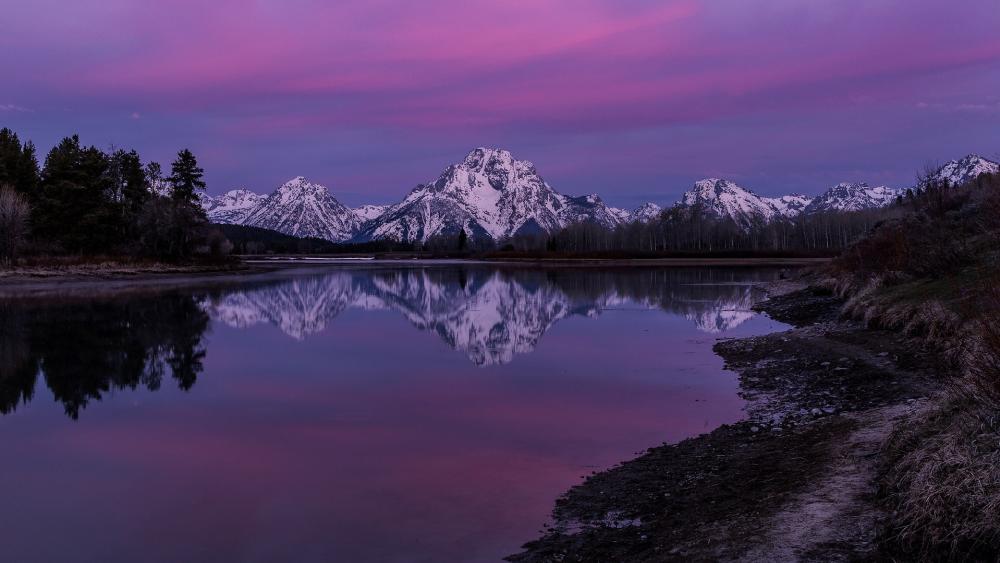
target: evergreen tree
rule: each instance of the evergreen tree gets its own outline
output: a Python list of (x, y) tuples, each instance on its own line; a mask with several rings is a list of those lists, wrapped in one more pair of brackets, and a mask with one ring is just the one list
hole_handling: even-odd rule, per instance
[(22, 145), (16, 133), (7, 128), (2, 128), (0, 132), (0, 184), (13, 186), (16, 191), (29, 197), (34, 196), (38, 186), (38, 167), (34, 146), (31, 142), (27, 142)]
[(163, 179), (162, 174), (162, 169), (159, 163), (151, 161), (145, 165), (144, 170), (147, 186), (147, 190), (152, 194), (158, 194), (160, 189), (160, 184)]
[(40, 182), (40, 172), (34, 143), (30, 141), (26, 141), (23, 146), (22, 150), (21, 159), (14, 182), (16, 189), (30, 198), (37, 196)]
[(207, 186), (203, 180), (204, 170), (198, 166), (196, 158), (190, 150), (184, 149), (178, 153), (177, 158), (172, 164), (171, 176), (168, 178), (173, 188), (171, 196), (175, 202), (195, 204), (197, 200), (196, 190), (203, 190)]
[(458, 251), (463, 251), (466, 249), (468, 241), (468, 237), (464, 229), (461, 229), (457, 240)]
[(108, 180), (111, 198), (118, 208), (124, 234), (128, 233), (134, 225), (146, 202), (150, 197), (145, 169), (142, 164), (138, 154), (135, 150), (127, 151), (120, 149), (113, 152), (109, 157)]
[(58, 244), (68, 251), (108, 251), (115, 231), (114, 209), (108, 197), (107, 182), (108, 157), (96, 147), (81, 147), (78, 136), (64, 138), (46, 157), (40, 196), (37, 201), (33, 218), (34, 231), (41, 237)]
[(21, 158), (22, 147), (16, 133), (7, 128), (4, 128), (0, 130), (0, 183), (11, 185), (14, 183), (16, 170)]

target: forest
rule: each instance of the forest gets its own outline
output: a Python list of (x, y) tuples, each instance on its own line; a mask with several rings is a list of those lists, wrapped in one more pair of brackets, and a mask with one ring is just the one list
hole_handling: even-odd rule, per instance
[[(591, 222), (573, 224), (551, 235), (530, 235), (515, 237), (498, 246), (501, 253), (525, 253), (539, 255), (649, 256), (664, 255), (699, 255), (744, 256), (761, 255), (836, 256), (886, 222), (944, 205), (959, 193), (967, 194), (995, 183), (995, 177), (986, 175), (961, 188), (935, 181), (925, 174), (919, 180), (918, 187), (910, 189), (898, 197), (894, 203), (884, 208), (808, 214), (742, 226), (730, 219), (721, 219), (698, 205), (688, 207), (676, 206), (664, 210), (658, 218), (648, 222), (632, 222), (610, 229)], [(454, 249), (462, 245), (462, 241), (452, 237), (450, 244)], [(438, 247), (446, 245), (436, 241)]]
[(180, 150), (166, 175), (155, 161), (144, 162), (136, 151), (112, 147), (106, 150), (83, 145), (77, 135), (64, 138), (50, 150), (40, 166), (34, 143), (20, 140), (16, 133), (5, 127), (0, 132), (0, 265), (12, 265), (23, 255), (35, 257), (68, 256), (123, 256), (170, 261), (184, 261), (199, 257), (221, 256), (228, 252), (230, 245), (220, 231), (209, 223), (198, 201), (199, 193), (205, 188), (204, 173), (191, 150)]

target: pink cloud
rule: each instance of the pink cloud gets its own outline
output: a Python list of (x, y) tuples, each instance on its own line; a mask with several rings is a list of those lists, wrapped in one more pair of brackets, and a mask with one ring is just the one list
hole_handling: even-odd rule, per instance
[[(992, 104), (1000, 62), (1000, 14), (993, 0), (956, 0), (950, 3), (915, 0), (766, 0), (514, 0), (506, 2), (381, 0), (326, 2), (315, 0), (162, 0), (157, 2), (36, 0), (14, 4), (4, 13), (9, 30), (0, 36), (0, 44), (19, 54), (0, 61), (0, 72), (20, 79), (6, 87), (4, 103), (31, 105), (33, 113), (1, 111), (8, 122), (84, 130), (105, 115), (122, 116), (141, 108), (141, 119), (124, 138), (104, 124), (92, 129), (119, 144), (152, 140), (175, 146), (202, 143), (202, 152), (220, 145), (272, 142), (277, 138), (330, 143), (331, 151), (360, 135), (372, 143), (395, 144), (395, 138), (459, 153), (474, 144), (509, 142), (552, 150), (603, 137), (589, 152), (633, 170), (669, 151), (662, 145), (624, 146), (620, 138), (660, 128), (714, 127), (713, 146), (743, 120), (769, 118), (768, 124), (726, 146), (781, 144), (785, 154), (799, 153), (808, 137), (796, 125), (802, 120), (821, 121), (822, 134), (851, 142), (891, 141), (895, 130), (897, 147), (915, 143), (914, 128), (957, 124), (957, 120), (926, 123), (927, 115), (998, 115), (980, 108)], [(246, 152), (232, 152), (208, 164), (246, 175)], [(674, 152), (690, 145), (675, 132), (665, 136)], [(396, 194), (418, 180), (400, 177), (390, 189)], [(965, 110), (929, 112), (918, 102)], [(596, 172), (578, 163), (578, 177), (593, 178)], [(337, 177), (363, 174), (364, 170), (327, 171)], [(592, 162), (579, 152), (565, 158), (573, 163)], [(296, 175), (300, 170), (284, 169), (267, 176)], [(989, 152), (991, 146), (960, 148)], [(731, 162), (744, 157), (742, 152), (726, 157)], [(843, 111), (850, 119), (828, 117)]]

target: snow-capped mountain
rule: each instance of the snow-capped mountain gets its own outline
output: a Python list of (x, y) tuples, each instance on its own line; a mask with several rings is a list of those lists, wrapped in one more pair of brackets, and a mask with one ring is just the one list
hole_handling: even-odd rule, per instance
[(387, 238), (403, 241), (425, 241), (436, 234), (453, 234), (463, 229), (474, 239), (483, 238), (497, 240), (517, 234), (551, 232), (576, 221), (592, 220), (609, 227), (621, 223), (621, 213), (609, 207), (597, 196), (568, 197), (557, 192), (540, 177), (532, 163), (516, 159), (505, 149), (477, 148), (468, 154), (463, 162), (450, 166), (434, 181), (415, 187), (402, 202), (391, 207), (381, 216), (364, 226), (356, 238), (361, 241)]
[(384, 214), (392, 205), (382, 205), (368, 204), (353, 208), (353, 211), (361, 223), (366, 222), (377, 218)]
[(936, 170), (924, 182), (934, 181), (942, 183), (947, 181), (949, 185), (956, 186), (961, 185), (976, 179), (980, 174), (994, 174), (1000, 170), (1000, 164), (975, 154), (971, 154), (961, 159), (950, 161)]
[(812, 198), (799, 194), (792, 194), (775, 198), (766, 198), (782, 216), (790, 218), (795, 217), (802, 213), (807, 206), (812, 202)]
[(834, 186), (812, 200), (802, 212), (807, 214), (831, 212), (854, 211), (884, 207), (891, 204), (899, 194), (899, 190), (883, 186), (872, 187), (865, 183), (848, 183), (844, 182)]
[(202, 206), (205, 210), (209, 220), (215, 223), (221, 223), (238, 224), (243, 222), (255, 208), (261, 204), (267, 197), (244, 189), (236, 189), (217, 197), (205, 196), (201, 201)]
[(684, 194), (677, 206), (692, 213), (698, 213), (708, 217), (731, 220), (744, 229), (749, 229), (756, 224), (766, 223), (785, 215), (772, 198), (763, 197), (729, 180), (712, 178), (697, 181), (693, 188)]
[(274, 230), (285, 234), (302, 237), (315, 237), (337, 242), (349, 239), (358, 229), (360, 221), (353, 211), (342, 204), (331, 195), (327, 187), (310, 182), (303, 177), (299, 176), (285, 183), (251, 210), (240, 224)]
[(649, 222), (658, 218), (664, 209), (661, 206), (651, 202), (647, 202), (638, 207), (631, 212), (628, 217), (628, 220), (633, 221), (637, 221), (645, 223)]

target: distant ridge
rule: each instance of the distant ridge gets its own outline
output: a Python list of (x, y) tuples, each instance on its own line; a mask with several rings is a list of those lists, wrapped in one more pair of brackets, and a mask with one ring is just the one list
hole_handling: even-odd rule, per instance
[[(574, 223), (588, 221), (610, 228), (633, 221), (650, 222), (667, 210), (701, 213), (709, 217), (731, 220), (743, 228), (809, 214), (881, 208), (892, 203), (905, 190), (856, 182), (842, 182), (813, 197), (796, 194), (767, 198), (728, 179), (712, 178), (700, 180), (668, 209), (650, 201), (630, 211), (608, 206), (599, 195), (569, 196), (558, 192), (543, 179), (531, 162), (517, 159), (506, 149), (480, 147), (471, 151), (462, 161), (446, 168), (436, 179), (417, 186), (401, 201), (392, 205), (365, 205), (352, 209), (339, 202), (326, 187), (311, 182), (302, 176), (291, 179), (266, 196), (241, 188), (216, 197), (202, 195), (201, 202), (212, 222), (262, 227), (293, 236), (319, 238), (334, 242), (361, 242), (383, 239), (422, 243), (437, 235), (454, 235), (463, 229), (470, 238), (497, 241), (521, 234), (551, 233)], [(972, 153), (934, 169), (924, 180), (960, 185), (983, 174), (999, 172), (1000, 164)], [(158, 186), (157, 193), (164, 193), (169, 188)]]

